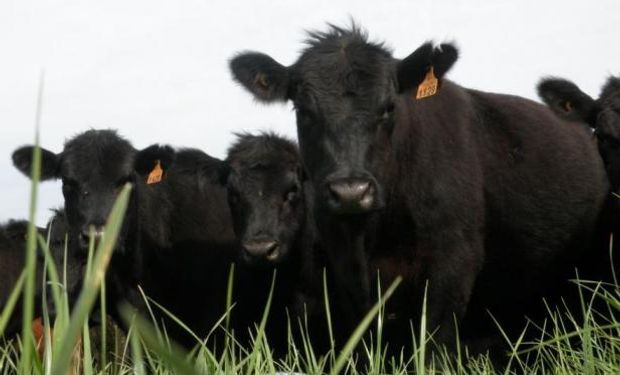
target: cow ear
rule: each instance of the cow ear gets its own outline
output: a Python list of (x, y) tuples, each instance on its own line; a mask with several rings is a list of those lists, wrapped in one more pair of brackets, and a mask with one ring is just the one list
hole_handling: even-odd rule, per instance
[(615, 103), (618, 99), (614, 98), (620, 98), (620, 77), (610, 76), (605, 84), (602, 89), (598, 100), (614, 100)]
[(398, 92), (402, 93), (418, 86), (424, 79), (428, 71), (432, 67), (436, 78), (441, 79), (453, 65), (458, 58), (458, 50), (453, 44), (443, 44), (433, 47), (432, 42), (426, 42), (407, 57), (397, 63), (396, 73), (398, 88)]
[[(41, 181), (59, 178), (60, 168), (60, 154), (56, 154), (41, 147), (41, 168), (40, 179)], [(12, 159), (14, 166), (21, 172), (28, 177), (30, 178), (33, 159), (34, 146), (23, 146), (13, 152)]]
[(256, 99), (263, 102), (285, 101), (289, 99), (289, 72), (288, 68), (282, 65), (269, 56), (261, 53), (253, 52), (245, 52), (237, 55), (231, 59), (229, 63), (233, 78), (253, 94)]
[(136, 172), (140, 175), (145, 175), (150, 174), (157, 166), (159, 162), (159, 168), (165, 171), (173, 164), (176, 156), (176, 153), (172, 146), (155, 144), (148, 147), (138, 152), (135, 157), (134, 166)]
[[(580, 90), (578, 86), (568, 80), (556, 78), (545, 78), (539, 82), (537, 88), (538, 94), (542, 101), (549, 106), (551, 110), (563, 119), (574, 121), (581, 121), (590, 122), (590, 118), (596, 102), (591, 97)], [(594, 128), (594, 123), (587, 123)]]

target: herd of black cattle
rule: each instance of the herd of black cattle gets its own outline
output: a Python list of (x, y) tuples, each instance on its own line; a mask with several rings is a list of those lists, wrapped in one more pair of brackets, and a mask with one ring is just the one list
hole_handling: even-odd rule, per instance
[[(66, 233), (68, 240), (67, 290), (72, 297), (79, 293), (89, 242), (105, 235), (103, 226), (118, 192), (128, 181), (134, 186), (120, 235), (106, 276), (108, 312), (118, 319), (117, 305), (127, 301), (146, 314), (144, 300), (138, 288), (176, 315), (200, 337), (205, 337), (226, 311), (227, 282), (231, 263), (236, 263), (230, 324), (240, 342), (249, 339), (248, 328), (260, 320), (275, 276), (267, 335), (274, 350), (283, 352), (287, 346), (288, 318), (295, 337), (302, 316), (317, 351), (330, 347), (323, 293), (327, 284), (336, 347), (341, 346), (378, 297), (398, 275), (404, 279), (384, 310), (383, 339), (394, 352), (411, 346), (426, 297), (426, 324), (435, 342), (454, 348), (458, 323), (460, 340), (479, 350), (494, 348), (500, 335), (493, 318), (514, 338), (530, 320), (544, 318), (543, 298), (553, 305), (562, 296), (569, 305), (575, 288), (569, 283), (578, 268), (580, 278), (608, 282), (613, 272), (608, 241), (619, 223), (617, 201), (613, 194), (620, 182), (620, 79), (611, 77), (596, 101), (565, 80), (544, 79), (538, 89), (548, 107), (520, 97), (495, 94), (464, 88), (443, 78), (458, 57), (455, 46), (424, 44), (404, 59), (395, 59), (382, 44), (370, 42), (358, 27), (344, 29), (332, 26), (325, 32), (311, 33), (297, 62), (285, 67), (263, 53), (241, 52), (230, 61), (233, 78), (262, 102), (293, 102), (297, 120), (298, 143), (271, 133), (240, 134), (222, 161), (199, 150), (157, 145), (138, 150), (112, 130), (89, 130), (68, 140), (59, 154), (42, 148), (41, 180), (61, 179), (65, 205), (50, 221), (52, 254), (61, 263)], [(23, 268), (26, 223), (14, 221), (2, 226), (0, 258), (2, 305)], [(30, 176), (33, 147), (18, 148), (13, 154), (14, 167)], [(188, 346), (193, 342), (177, 324), (167, 320), (167, 333)], [(16, 311), (7, 335), (18, 331), (20, 311)], [(154, 309), (158, 320), (166, 320), (166, 315)]]

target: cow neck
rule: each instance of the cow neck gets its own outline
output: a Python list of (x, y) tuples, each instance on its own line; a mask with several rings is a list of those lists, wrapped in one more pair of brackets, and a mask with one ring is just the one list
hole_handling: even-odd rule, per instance
[(331, 276), (335, 284), (333, 289), (336, 293), (336, 298), (343, 302), (339, 304), (347, 310), (342, 312), (348, 321), (358, 321), (362, 318), (362, 314), (370, 307), (370, 287), (368, 271), (367, 236), (367, 219), (355, 218), (345, 221), (340, 220), (326, 213), (316, 212), (316, 222), (325, 247)]

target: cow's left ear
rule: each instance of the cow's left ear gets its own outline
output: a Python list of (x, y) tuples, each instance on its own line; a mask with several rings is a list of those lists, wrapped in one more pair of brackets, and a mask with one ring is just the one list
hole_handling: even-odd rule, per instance
[[(61, 154), (55, 154), (54, 152), (41, 148), (41, 160), (40, 179), (41, 181), (59, 178)], [(34, 146), (23, 146), (13, 152), (12, 159), (14, 166), (22, 173), (30, 178), (33, 159)]]
[(149, 174), (157, 167), (158, 163), (160, 168), (165, 171), (171, 166), (174, 161), (176, 155), (175, 151), (171, 146), (155, 144), (137, 152), (134, 163), (135, 171), (140, 175), (145, 175)]
[(538, 83), (537, 87), (538, 95), (548, 107), (560, 117), (567, 120), (587, 122), (589, 126), (594, 127), (593, 119), (591, 117), (595, 104), (595, 100), (581, 90), (577, 85), (570, 81), (558, 78), (545, 78)]
[(398, 88), (398, 93), (402, 93), (418, 86), (424, 79), (432, 66), (434, 74), (437, 79), (441, 79), (453, 65), (458, 58), (458, 50), (454, 45), (445, 43), (433, 47), (432, 42), (426, 42), (407, 57), (397, 63), (396, 69), (396, 73)]
[(430, 42), (426, 42), (408, 56), (397, 63), (396, 68), (396, 77), (398, 85), (398, 93), (400, 94), (418, 86), (424, 79), (432, 66), (436, 78), (441, 79), (455, 63), (459, 55), (458, 51), (454, 45), (445, 43), (435, 46)]

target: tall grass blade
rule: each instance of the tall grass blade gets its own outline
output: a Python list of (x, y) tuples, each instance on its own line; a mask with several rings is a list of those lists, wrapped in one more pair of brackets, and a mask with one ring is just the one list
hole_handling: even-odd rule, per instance
[(339, 374), (347, 364), (349, 357), (363, 336), (365, 332), (381, 308), (389, 299), (402, 281), (402, 277), (398, 276), (391, 284), (381, 299), (381, 303), (376, 303), (365, 316), (356, 328), (346, 343), (336, 359), (335, 363), (330, 372), (331, 375), (335, 375)]
[(192, 375), (200, 373), (198, 369), (187, 362), (187, 354), (179, 347), (173, 343), (167, 344), (158, 339), (157, 335), (153, 334), (154, 328), (152, 325), (135, 313), (135, 310), (126, 305), (120, 307), (121, 316), (128, 324), (131, 323), (134, 339), (141, 338), (149, 349), (159, 356), (166, 364), (174, 370), (173, 374), (186, 375)]
[(15, 307), (22, 292), (26, 277), (26, 269), (20, 275), (16, 283), (14, 288), (11, 292), (7, 300), (3, 310), (0, 316), (0, 337), (4, 336), (5, 330), (12, 315)]
[(23, 350), (21, 358), (20, 368), (23, 373), (30, 374), (31, 368), (33, 351), (34, 351), (31, 323), (34, 317), (34, 302), (36, 270), (36, 244), (37, 240), (36, 215), (38, 185), (41, 169), (41, 151), (39, 147), (39, 134), (42, 112), (45, 72), (41, 71), (39, 82), (36, 111), (35, 138), (32, 161), (31, 176), (31, 187), (30, 200), (29, 221), (26, 245), (26, 278), (24, 288), (22, 327), (22, 334)]
[(105, 234), (97, 250), (89, 277), (85, 282), (83, 289), (78, 298), (71, 319), (67, 328), (62, 337), (58, 354), (52, 370), (52, 375), (63, 375), (67, 374), (73, 350), (78, 338), (82, 326), (87, 319), (93, 304), (98, 295), (99, 288), (103, 281), (107, 267), (110, 261), (123, 220), (130, 196), (131, 188), (131, 184), (126, 184), (119, 194), (107, 220)]

